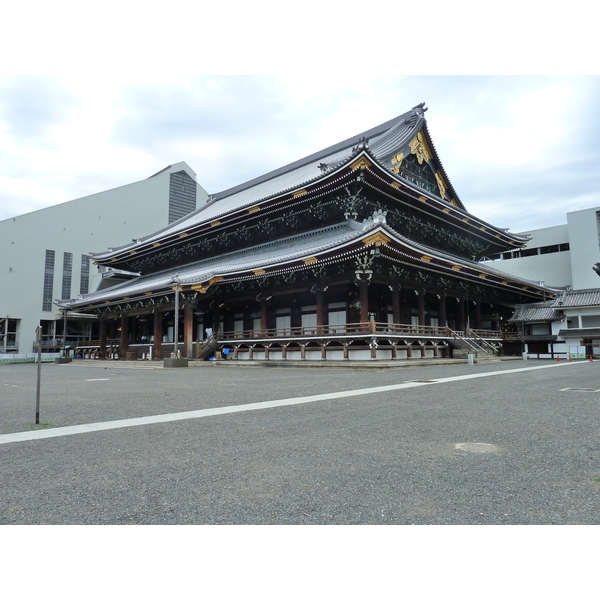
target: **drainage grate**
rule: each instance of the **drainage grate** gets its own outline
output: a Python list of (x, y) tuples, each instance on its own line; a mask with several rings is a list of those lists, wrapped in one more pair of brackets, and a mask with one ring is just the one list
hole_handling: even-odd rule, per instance
[(584, 392), (591, 393), (600, 392), (600, 389), (586, 388), (565, 388), (560, 390), (562, 392)]

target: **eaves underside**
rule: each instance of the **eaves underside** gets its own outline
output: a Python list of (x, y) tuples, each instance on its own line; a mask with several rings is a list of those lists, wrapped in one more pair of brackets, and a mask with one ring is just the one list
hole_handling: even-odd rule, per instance
[(347, 260), (354, 255), (365, 252), (374, 245), (379, 246), (386, 258), (425, 270), (446, 273), (454, 278), (468, 278), (484, 285), (510, 289), (539, 298), (542, 293), (552, 294), (550, 290), (543, 290), (532, 282), (518, 279), (479, 264), (444, 255), (435, 250), (419, 244), (415, 244), (388, 227), (383, 225), (366, 227), (361, 231), (348, 222), (337, 226), (325, 228), (320, 233), (306, 234), (260, 246), (251, 250), (233, 252), (227, 255), (205, 260), (178, 270), (174, 269), (144, 277), (93, 293), (73, 301), (61, 301), (60, 306), (89, 308), (100, 303), (135, 295), (161, 293), (173, 287), (173, 276), (176, 272), (183, 286), (201, 286), (208, 281), (229, 281), (275, 275), (288, 271), (308, 268), (317, 264), (327, 264)]

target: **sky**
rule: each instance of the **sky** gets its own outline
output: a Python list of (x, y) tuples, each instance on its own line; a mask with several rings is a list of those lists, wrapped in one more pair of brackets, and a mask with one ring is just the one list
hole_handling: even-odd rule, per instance
[(0, 220), (148, 178), (168, 165), (184, 160), (197, 174), (198, 181), (209, 194), (224, 190), (375, 126), (425, 101), (429, 131), (448, 177), (469, 212), (498, 227), (517, 232), (566, 223), (566, 212), (600, 205), (600, 121), (600, 76), (533, 76), (365, 75), (355, 79), (326, 73), (312, 75), (310, 84), (295, 75), (139, 75), (132, 77), (113, 73), (97, 75), (0, 75)]

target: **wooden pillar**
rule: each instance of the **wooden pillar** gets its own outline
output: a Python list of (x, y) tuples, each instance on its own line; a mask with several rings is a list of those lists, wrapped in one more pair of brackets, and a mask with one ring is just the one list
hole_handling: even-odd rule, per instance
[(261, 324), (262, 336), (266, 335), (266, 331), (268, 328), (268, 301), (264, 297), (261, 301)]
[(153, 334), (154, 341), (153, 344), (153, 359), (162, 359), (162, 339), (163, 335), (162, 322), (162, 314), (157, 308), (154, 313)]
[(316, 289), (316, 305), (317, 327), (317, 334), (323, 334), (325, 326), (327, 325), (326, 312), (325, 308), (324, 291), (321, 289)]
[(439, 327), (446, 327), (447, 323), (446, 300), (445, 294), (439, 295)]
[(366, 331), (368, 331), (369, 313), (369, 304), (368, 297), (369, 281), (359, 281), (360, 301), (360, 321)]
[(119, 358), (125, 360), (128, 346), (128, 316), (125, 312), (121, 314), (120, 325), (121, 329), (120, 333), (119, 352)]
[(107, 355), (107, 319), (103, 314), (100, 318), (100, 349), (99, 351), (101, 359), (105, 359)]
[(407, 354), (407, 358), (412, 358), (412, 344), (404, 342), (406, 343)]
[(461, 298), (457, 298), (458, 310), (458, 330), (463, 331), (465, 330), (465, 311), (464, 300)]
[(400, 309), (400, 323), (405, 325), (411, 323), (410, 312), (410, 306), (406, 301), (401, 304)]
[(418, 312), (418, 322), (419, 326), (425, 326), (425, 292), (417, 292)]
[(392, 305), (393, 323), (397, 324), (401, 323), (400, 316), (400, 290), (398, 287), (394, 286), (392, 290)]
[(189, 359), (193, 357), (193, 334), (194, 314), (191, 305), (186, 304), (184, 308), (183, 342), (183, 356)]
[(482, 329), (481, 308), (481, 302), (482, 301), (478, 300), (475, 303), (475, 323), (474, 328), (478, 329)]

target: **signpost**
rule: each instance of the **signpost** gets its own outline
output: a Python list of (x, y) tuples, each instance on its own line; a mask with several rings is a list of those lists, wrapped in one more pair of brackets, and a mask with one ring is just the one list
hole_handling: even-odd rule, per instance
[(40, 420), (40, 400), (41, 378), (41, 368), (42, 332), (42, 328), (39, 324), (36, 328), (36, 338), (38, 350), (37, 363), (37, 376), (36, 399), (36, 413), (35, 424), (39, 424)]

